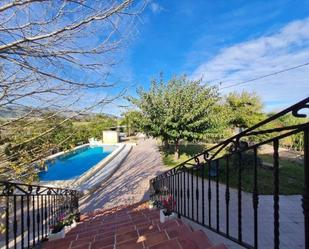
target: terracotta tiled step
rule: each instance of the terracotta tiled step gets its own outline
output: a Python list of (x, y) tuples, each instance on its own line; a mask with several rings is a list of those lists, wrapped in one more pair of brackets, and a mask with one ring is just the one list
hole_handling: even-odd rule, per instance
[(205, 234), (200, 231), (194, 231), (187, 225), (178, 219), (166, 222), (162, 224), (159, 220), (159, 214), (158, 210), (149, 210), (146, 204), (135, 204), (137, 205), (124, 206), (106, 210), (97, 210), (84, 216), (82, 222), (78, 226), (67, 233), (66, 238), (42, 244), (44, 249), (107, 249), (111, 248), (116, 249), (167, 249), (171, 248), (180, 249), (226, 249), (225, 245), (219, 245), (211, 247), (212, 245)]
[(207, 236), (201, 231), (195, 231), (188, 234), (182, 234), (182, 236), (178, 236), (177, 240), (179, 241), (179, 245), (180, 244), (182, 249), (200, 249), (211, 248), (212, 244), (209, 240)]

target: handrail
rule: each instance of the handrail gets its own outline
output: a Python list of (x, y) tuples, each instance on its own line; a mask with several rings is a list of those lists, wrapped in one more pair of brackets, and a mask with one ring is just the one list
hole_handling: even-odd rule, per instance
[[(296, 135), (303, 135), (303, 148), (304, 190), (302, 196), (302, 204), (304, 219), (304, 248), (309, 249), (309, 124), (308, 119), (295, 125), (275, 128), (269, 128), (268, 124), (287, 114), (291, 114), (297, 118), (305, 118), (307, 114), (301, 114), (300, 111), (309, 107), (309, 97), (278, 113), (198, 154), (157, 176), (150, 180), (151, 199), (159, 201), (170, 195), (176, 200), (175, 212), (179, 215), (189, 219), (249, 249), (259, 248), (259, 243), (264, 242), (259, 232), (259, 201), (260, 197), (259, 192), (261, 187), (258, 178), (260, 170), (259, 165), (258, 149), (263, 145), (268, 144), (272, 146), (272, 173), (273, 187), (272, 191), (273, 201), (273, 239), (273, 248), (280, 249), (280, 231), (279, 204), (280, 157), (279, 146), (282, 139)], [(243, 170), (244, 156), (248, 156), (252, 159), (249, 166), (252, 173), (252, 209), (245, 212), (253, 212), (252, 228), (243, 228), (249, 224), (243, 222), (243, 201), (248, 201), (248, 193), (244, 194), (243, 186), (244, 168)], [(235, 196), (233, 203), (237, 207), (236, 214), (231, 218), (230, 209), (232, 195)], [(237, 184), (236, 189), (231, 189), (231, 173), (234, 173), (234, 185)], [(237, 221), (234, 225), (234, 233), (231, 232), (230, 218)], [(221, 219), (222, 209), (226, 210), (224, 214), (225, 220)], [(224, 190), (224, 195), (220, 194)], [(254, 141), (253, 137), (258, 139)]]
[(78, 207), (79, 192), (75, 189), (46, 186), (35, 184), (30, 184), (7, 181), (0, 181), (0, 213), (5, 215), (4, 219), (0, 219), (0, 224), (4, 225), (5, 229), (5, 240), (1, 240), (0, 245), (1, 248), (30, 248), (40, 244), (42, 240), (45, 240), (48, 236), (50, 232), (50, 226), (55, 226), (63, 215), (76, 214), (74, 215), (79, 216)]
[(77, 191), (76, 189), (70, 188), (65, 188), (50, 186), (46, 185), (34, 184), (27, 184), (22, 182), (16, 181), (10, 181), (4, 180), (0, 180), (0, 183), (1, 185), (6, 184), (16, 184), (22, 186), (30, 186), (34, 187), (49, 188), (60, 190), (64, 190)]

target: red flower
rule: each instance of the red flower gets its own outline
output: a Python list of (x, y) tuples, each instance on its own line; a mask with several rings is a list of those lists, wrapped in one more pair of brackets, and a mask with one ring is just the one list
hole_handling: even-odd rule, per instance
[(168, 213), (172, 213), (173, 210), (176, 204), (176, 202), (173, 198), (173, 196), (169, 195), (171, 196), (169, 196), (165, 199), (163, 199), (162, 203), (164, 208), (167, 214)]

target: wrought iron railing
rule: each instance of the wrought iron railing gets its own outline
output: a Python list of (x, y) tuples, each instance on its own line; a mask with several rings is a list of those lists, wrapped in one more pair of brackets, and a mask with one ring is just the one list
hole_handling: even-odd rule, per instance
[[(309, 97), (240, 133), (212, 147), (154, 178), (150, 182), (152, 200), (160, 200), (168, 195), (172, 195), (176, 201), (175, 213), (189, 219), (237, 243), (246, 248), (309, 248), (309, 126), (305, 108), (309, 108)], [(296, 196), (294, 202), (286, 202), (287, 197), (280, 195), (279, 181), (280, 177), (280, 145), (284, 139), (300, 135), (303, 142), (302, 149), (299, 153), (303, 158), (299, 159), (304, 175), (302, 197)], [(259, 194), (263, 184), (263, 176), (259, 176), (261, 169), (259, 153), (261, 146), (267, 146), (271, 148), (272, 161), (271, 176), (273, 184), (270, 195), (263, 195)], [(298, 124), (284, 127), (271, 126), (272, 122), (277, 122), (281, 117), (290, 113), (304, 122)], [(245, 167), (251, 167), (252, 175), (247, 177), (252, 177), (251, 191), (244, 191), (243, 182), (249, 180), (243, 176), (244, 164), (248, 158), (252, 161)], [(297, 212), (297, 221), (285, 224), (285, 215), (289, 217), (292, 212)], [(280, 228), (279, 206), (285, 212), (281, 216), (283, 224)], [(292, 226), (296, 224), (301, 224), (298, 231)], [(296, 241), (294, 247), (292, 242), (294, 238)], [(233, 187), (231, 187), (232, 176), (233, 175)], [(296, 205), (300, 210), (292, 208)], [(290, 184), (286, 182), (280, 184)], [(281, 200), (283, 205), (279, 205)], [(293, 216), (289, 221), (293, 221)], [(291, 243), (288, 247), (286, 243)]]
[(0, 223), (4, 229), (4, 233), (0, 234), (1, 238), (0, 248), (34, 248), (40, 244), (40, 242), (46, 238), (50, 230), (50, 226), (54, 226), (59, 220), (61, 216), (73, 213), (78, 214), (78, 192), (75, 190), (36, 185), (33, 185), (3, 181), (0, 181), (0, 212), (1, 214)]

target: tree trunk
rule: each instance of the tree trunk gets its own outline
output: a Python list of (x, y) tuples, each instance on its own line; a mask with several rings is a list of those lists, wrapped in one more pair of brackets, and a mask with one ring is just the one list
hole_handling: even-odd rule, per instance
[(180, 157), (179, 152), (179, 141), (177, 140), (175, 140), (175, 155), (174, 153), (175, 160), (179, 160), (179, 155)]
[(165, 149), (169, 149), (169, 144), (167, 139), (164, 139), (163, 141), (164, 147)]
[(131, 136), (131, 126), (129, 124), (128, 135), (129, 136)]

